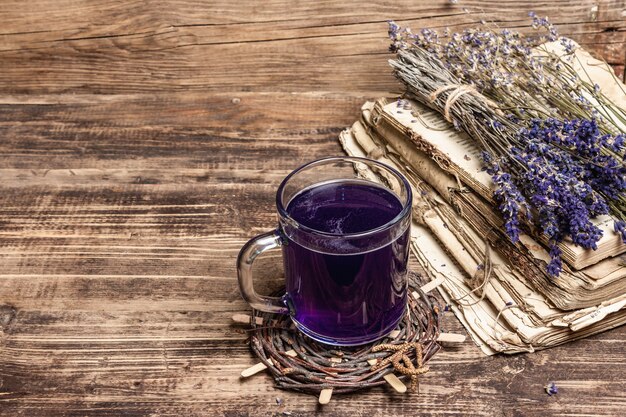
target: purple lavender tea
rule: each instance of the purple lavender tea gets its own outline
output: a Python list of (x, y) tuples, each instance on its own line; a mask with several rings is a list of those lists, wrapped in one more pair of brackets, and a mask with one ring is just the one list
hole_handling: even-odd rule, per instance
[[(408, 221), (402, 223), (403, 231), (397, 227), (370, 233), (397, 218), (403, 207), (401, 201), (390, 191), (373, 183), (355, 179), (320, 183), (305, 189), (294, 196), (287, 206), (288, 215), (299, 224), (329, 236), (305, 240), (296, 235), (288, 236), (283, 248), (288, 302), (294, 321), (303, 332), (318, 340), (336, 344), (355, 345), (378, 339), (395, 328), (405, 311), (407, 288), (407, 267), (409, 232)], [(355, 234), (363, 233), (362, 238)]]

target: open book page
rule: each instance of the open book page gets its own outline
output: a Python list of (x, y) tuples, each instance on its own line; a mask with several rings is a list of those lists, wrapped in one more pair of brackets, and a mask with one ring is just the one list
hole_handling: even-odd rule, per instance
[(626, 255), (622, 255), (607, 259), (595, 265), (590, 266), (581, 271), (586, 275), (584, 276), (596, 281), (596, 285), (603, 285), (607, 282), (610, 282), (616, 279), (621, 279), (626, 277)]

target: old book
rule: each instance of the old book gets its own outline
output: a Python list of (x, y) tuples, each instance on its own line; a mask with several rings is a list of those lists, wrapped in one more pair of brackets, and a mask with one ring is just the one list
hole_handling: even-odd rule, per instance
[[(445, 208), (446, 204), (440, 196), (434, 205), (427, 199), (427, 194), (436, 194), (435, 190), (413, 172), (408, 172), (410, 165), (400, 157), (395, 156), (369, 136), (363, 124), (357, 122), (351, 129), (343, 132), (340, 139), (348, 154), (373, 157), (394, 166), (408, 174), (414, 186), (416, 217), (423, 222), (414, 222), (412, 234), (414, 252), (422, 265), (432, 278), (444, 277), (444, 295), (481, 349), (488, 354), (499, 352), (511, 353), (541, 349), (599, 332), (626, 322), (626, 313), (623, 308), (626, 303), (626, 297), (619, 297), (590, 308), (569, 312), (556, 309), (539, 293), (523, 282), (523, 277), (511, 269), (499, 255), (491, 255), (495, 279), (488, 280), (478, 294), (470, 284), (480, 262), (484, 262), (487, 249), (482, 245), (483, 241), (475, 235), (471, 238), (471, 226), (459, 222), (458, 227), (451, 227), (455, 214), (449, 206), (447, 210), (453, 217), (446, 216), (446, 210), (437, 210), (437, 206)], [(470, 239), (460, 237), (464, 234), (470, 235)], [(363, 171), (362, 175), (375, 175)]]
[[(546, 272), (546, 267), (549, 256), (547, 250), (529, 235), (522, 235), (520, 244), (512, 244), (502, 229), (502, 220), (491, 205), (473, 190), (468, 187), (464, 188), (463, 182), (444, 169), (425, 152), (414, 146), (412, 141), (404, 136), (403, 128), (398, 129), (396, 124), (386, 123), (386, 119), (382, 115), (383, 109), (388, 105), (384, 99), (363, 106), (363, 127), (369, 130), (369, 134), (379, 138), (391, 147), (393, 151), (401, 155), (410, 167), (438, 192), (472, 228), (510, 258), (524, 266), (525, 276), (557, 306), (562, 309), (574, 309), (592, 306), (615, 294), (626, 291), (626, 268), (620, 267), (614, 258), (608, 258), (593, 266), (593, 275), (588, 275), (585, 269), (577, 270), (566, 267), (558, 278), (549, 277)], [(411, 103), (406, 101), (401, 108), (406, 109)]]
[[(457, 179), (458, 190), (467, 187), (474, 191), (485, 201), (487, 206), (493, 207), (494, 203), (492, 198), (494, 186), (488, 173), (482, 170), (479, 147), (464, 133), (456, 131), (440, 114), (429, 109), (419, 103), (406, 100), (400, 103), (396, 101), (380, 105), (372, 119), (375, 125), (382, 125), (380, 129), (390, 129), (400, 131), (401, 135), (409, 139), (415, 148), (423, 152), (441, 168)], [(613, 220), (607, 215), (594, 219), (594, 224), (602, 230), (603, 236), (598, 243), (598, 249), (594, 251), (574, 245), (569, 239), (560, 244), (563, 259), (571, 268), (580, 269), (594, 264), (603, 259), (621, 254), (626, 251), (626, 246), (619, 235), (613, 231)], [(542, 244), (547, 244), (547, 237), (528, 225)], [(491, 216), (494, 226), (502, 220), (495, 214)], [(407, 101), (411, 108), (408, 110)]]
[[(458, 182), (457, 192), (467, 187), (477, 193), (486, 203), (486, 207), (493, 207), (492, 193), (494, 188), (489, 174), (483, 171), (480, 155), (480, 150), (475, 141), (463, 133), (458, 131), (438, 113), (416, 102), (401, 101), (389, 103), (383, 106), (372, 116), (373, 124), (384, 129), (396, 130), (411, 141), (413, 146), (427, 154), (438, 166), (452, 175)], [(592, 221), (603, 231), (603, 236), (597, 244), (598, 250), (589, 250), (575, 245), (568, 239), (561, 243), (562, 259), (572, 268), (578, 270), (597, 263), (601, 260), (618, 255), (626, 251), (626, 246), (619, 235), (613, 231), (613, 222), (610, 216), (600, 216)], [(616, 78), (608, 65), (593, 58), (581, 48), (577, 48), (572, 65), (582, 79), (586, 79), (593, 84), (598, 84), (602, 92), (618, 106), (626, 109), (626, 87)], [(535, 53), (540, 54), (545, 50), (559, 54), (563, 53), (563, 45), (559, 42), (551, 42), (536, 48)], [(547, 237), (525, 220), (521, 218), (540, 243), (547, 244)], [(626, 126), (610, 112), (600, 111), (604, 116), (611, 118), (626, 132)], [(495, 213), (488, 218), (494, 227), (499, 227), (499, 216)], [(594, 97), (588, 97), (593, 104)]]

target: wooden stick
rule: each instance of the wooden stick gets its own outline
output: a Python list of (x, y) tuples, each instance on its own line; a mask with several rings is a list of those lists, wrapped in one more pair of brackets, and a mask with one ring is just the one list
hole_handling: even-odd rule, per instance
[(399, 330), (394, 330), (387, 336), (394, 339), (399, 336), (399, 335), (401, 331)]
[[(248, 324), (250, 324), (251, 320), (251, 316), (250, 315), (242, 314), (236, 314), (232, 316), (232, 320), (237, 323)], [(258, 325), (262, 325), (263, 323), (263, 318), (256, 315), (255, 320), (255, 324)]]
[(461, 334), (447, 333), (440, 333), (440, 334), (437, 339), (438, 342), (449, 343), (461, 343), (465, 341), (466, 337), (466, 336)]
[[(241, 372), (241, 376), (245, 378), (253, 375), (268, 368), (264, 363), (260, 362), (248, 368)], [(292, 349), (283, 353), (286, 355), (292, 357), (298, 357), (297, 353)], [(268, 362), (273, 365), (274, 364), (270, 357), (268, 358)]]
[[(394, 373), (388, 373), (383, 377), (387, 383), (399, 393), (404, 393), (408, 390), (406, 386)], [(372, 367), (377, 363), (377, 359), (371, 359), (367, 361)]]
[(292, 349), (290, 350), (289, 350), (283, 353), (286, 355), (292, 357), (296, 357), (299, 355), (295, 352), (296, 351)]
[(328, 388), (326, 389), (322, 389), (320, 393), (319, 398), (318, 400), (320, 404), (324, 405), (329, 403), (331, 399), (333, 390), (332, 388)]
[[(267, 367), (263, 362), (260, 362), (246, 369), (241, 372), (241, 377), (246, 378), (264, 370), (268, 368)], [(268, 362), (273, 365), (272, 359), (268, 358)]]
[[(427, 293), (431, 291), (437, 287), (445, 282), (445, 278), (444, 277), (441, 277), (429, 282), (420, 288), (424, 293)], [(416, 296), (417, 292), (413, 292), (414, 297), (418, 298), (419, 296), (420, 295)]]
[(392, 373), (388, 373), (383, 377), (396, 391), (400, 393), (404, 393), (408, 390), (406, 386), (396, 375)]

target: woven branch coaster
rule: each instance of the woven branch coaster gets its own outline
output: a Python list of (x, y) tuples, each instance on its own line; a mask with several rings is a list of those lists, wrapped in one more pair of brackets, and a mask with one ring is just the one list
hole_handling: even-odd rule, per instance
[(389, 336), (372, 343), (355, 347), (333, 347), (316, 342), (299, 332), (286, 315), (275, 315), (254, 311), (253, 317), (246, 317), (252, 327), (250, 341), (251, 349), (261, 362), (242, 372), (242, 377), (250, 376), (265, 369), (269, 369), (278, 388), (319, 395), (319, 402), (323, 404), (329, 401), (333, 393), (344, 393), (389, 384), (397, 391), (404, 392), (408, 390), (402, 381), (411, 381), (411, 391), (417, 390), (418, 375), (426, 373), (429, 369), (424, 364), (440, 349), (439, 316), (440, 310), (434, 297), (426, 293), (436, 287), (437, 283), (429, 283), (421, 287), (422, 281), (418, 274), (410, 271), (408, 306), (405, 316), (396, 329)]

